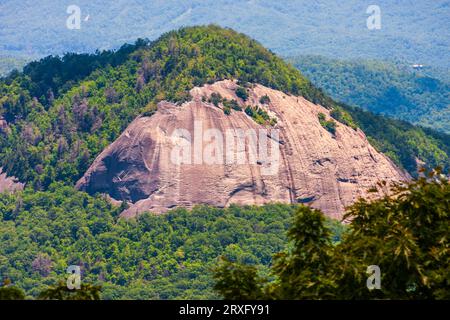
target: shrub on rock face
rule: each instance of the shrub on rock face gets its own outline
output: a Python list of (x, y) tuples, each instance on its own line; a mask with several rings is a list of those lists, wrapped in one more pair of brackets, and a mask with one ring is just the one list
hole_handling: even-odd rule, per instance
[(336, 123), (333, 121), (327, 121), (325, 124), (325, 128), (332, 134), (334, 135), (336, 132)]
[(245, 112), (248, 116), (253, 117), (254, 113), (253, 109), (249, 106), (248, 105), (245, 109)]
[(335, 121), (331, 120), (326, 120), (326, 118), (325, 114), (321, 113), (319, 113), (318, 116), (319, 121), (322, 126), (323, 127), (332, 134), (334, 135), (336, 132), (336, 125)]
[(236, 95), (244, 101), (246, 101), (248, 98), (248, 94), (246, 89), (242, 87), (238, 87), (236, 90)]
[(237, 101), (233, 99), (231, 100), (227, 100), (225, 98), (223, 102), (224, 106), (225, 106), (232, 109), (236, 111), (242, 111), (242, 109), (239, 105)]
[(219, 105), (222, 101), (222, 96), (218, 93), (212, 93), (210, 99), (210, 101), (213, 105), (214, 103), (214, 106), (218, 107)]
[(267, 104), (271, 101), (270, 100), (269, 96), (265, 95), (261, 97), (259, 101), (261, 104)]
[(356, 130), (358, 128), (357, 127), (352, 118), (351, 115), (340, 107), (335, 107), (332, 111), (331, 109), (330, 115), (332, 118)]

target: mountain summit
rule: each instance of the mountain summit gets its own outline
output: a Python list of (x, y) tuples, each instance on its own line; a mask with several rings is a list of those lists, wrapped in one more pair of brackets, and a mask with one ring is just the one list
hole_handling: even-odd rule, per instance
[[(447, 171), (449, 164), (446, 137), (337, 103), (311, 84), (299, 71), (245, 35), (215, 26), (185, 28), (167, 33), (154, 42), (139, 40), (133, 45), (125, 45), (116, 52), (99, 52), (93, 55), (68, 54), (63, 57), (50, 57), (28, 64), (22, 73), (14, 73), (0, 81), (0, 115), (7, 130), (0, 131), (0, 163), (4, 173), (39, 190), (46, 190), (56, 182), (78, 187), (91, 193), (107, 193), (114, 199), (130, 203), (132, 207), (123, 215), (133, 215), (148, 209), (160, 212), (176, 206), (191, 206), (199, 202), (223, 206), (233, 203), (262, 203), (274, 201), (307, 203), (322, 208), (331, 216), (339, 216), (345, 206), (353, 201), (378, 180), (400, 181), (408, 177), (401, 171), (405, 169), (412, 175), (417, 174), (418, 164), (441, 165)], [(276, 141), (280, 154), (276, 174), (260, 176), (260, 172), (267, 164), (267, 159), (257, 154), (247, 164), (206, 166), (194, 159), (191, 169), (182, 168), (177, 178), (167, 154), (195, 136), (196, 122), (202, 122), (202, 130), (214, 129), (226, 145), (227, 130), (252, 129), (257, 133), (267, 131), (256, 139), (257, 151), (262, 137), (269, 145)], [(179, 134), (173, 143), (172, 131), (177, 129)], [(221, 149), (214, 149), (215, 157)], [(272, 132), (279, 134), (274, 139)]]

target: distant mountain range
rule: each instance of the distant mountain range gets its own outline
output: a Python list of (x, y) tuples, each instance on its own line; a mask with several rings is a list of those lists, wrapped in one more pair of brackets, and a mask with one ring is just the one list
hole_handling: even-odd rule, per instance
[(369, 14), (365, 12), (372, 2), (352, 0), (341, 1), (323, 0), (314, 1), (300, 0), (279, 1), (267, 0), (236, 1), (232, 0), (190, 0), (139, 1), (117, 0), (112, 2), (103, 0), (80, 0), (75, 3), (80, 9), (80, 29), (70, 30), (65, 26), (70, 13), (66, 12), (71, 2), (52, 0), (23, 1), (3, 0), (0, 4), (0, 54), (32, 57), (70, 52), (92, 52), (97, 49), (111, 49), (144, 36), (154, 40), (164, 32), (184, 26), (216, 23), (248, 34), (278, 54), (288, 56), (303, 54), (325, 55), (329, 57), (351, 59), (355, 58), (396, 59), (413, 63), (450, 68), (448, 53), (450, 42), (448, 35), (450, 28), (450, 3), (446, 0), (424, 1), (400, 1), (380, 0), (375, 3), (381, 9), (381, 30), (369, 30), (365, 24)]

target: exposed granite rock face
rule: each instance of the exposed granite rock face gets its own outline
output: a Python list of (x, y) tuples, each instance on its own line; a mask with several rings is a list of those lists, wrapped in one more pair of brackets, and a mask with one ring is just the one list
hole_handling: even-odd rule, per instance
[(2, 168), (0, 166), (0, 193), (8, 192), (12, 192), (16, 191), (23, 190), (24, 186), (24, 184), (17, 181), (18, 180), (14, 177), (9, 177), (6, 175), (7, 174), (2, 172)]
[[(408, 180), (408, 175), (401, 171), (385, 156), (374, 149), (367, 140), (363, 132), (338, 123), (334, 136), (320, 125), (317, 113), (322, 113), (329, 117), (329, 111), (302, 98), (293, 96), (259, 85), (249, 89), (249, 99), (244, 102), (235, 95), (237, 85), (232, 81), (227, 80), (191, 89), (193, 100), (180, 106), (165, 102), (160, 103), (154, 116), (137, 118), (118, 139), (100, 154), (86, 173), (77, 183), (77, 188), (92, 193), (99, 192), (106, 193), (116, 200), (127, 200), (131, 207), (121, 214), (127, 218), (148, 210), (159, 213), (178, 206), (190, 207), (196, 204), (206, 204), (222, 207), (235, 203), (242, 204), (263, 204), (269, 202), (303, 203), (322, 210), (330, 217), (340, 218), (346, 207), (362, 196), (367, 196), (366, 190), (383, 179), (388, 182)], [(246, 105), (260, 106), (273, 118), (278, 119), (274, 127), (259, 125), (243, 111), (233, 111), (228, 115), (219, 107), (207, 102), (213, 91), (230, 100), (235, 99), (244, 109)], [(256, 140), (249, 138), (229, 149), (227, 142), (237, 141), (240, 132), (256, 132)], [(267, 145), (269, 157), (258, 151), (261, 145)], [(260, 98), (266, 95), (271, 99), (265, 106), (260, 103)], [(257, 141), (257, 153), (251, 153), (251, 141)], [(240, 155), (244, 161), (240, 162), (227, 155)], [(224, 148), (217, 147), (222, 139)], [(274, 156), (277, 149), (280, 157)]]
[(4, 118), (0, 117), (0, 134), (9, 134), (10, 130), (9, 126), (7, 122)]

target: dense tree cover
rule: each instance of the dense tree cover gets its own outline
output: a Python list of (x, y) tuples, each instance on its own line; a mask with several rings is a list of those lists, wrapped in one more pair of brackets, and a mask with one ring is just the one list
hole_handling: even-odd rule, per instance
[(428, 66), (423, 70), (414, 70), (411, 65), (389, 63), (381, 61), (367, 60), (356, 60), (352, 61), (336, 60), (318, 56), (299, 56), (288, 60), (301, 70), (314, 84), (323, 89), (333, 97), (339, 101), (377, 113), (383, 114), (417, 124), (450, 133), (450, 83), (428, 76)]
[[(94, 55), (81, 55), (69, 54), (61, 58), (49, 57), (26, 66), (23, 73), (15, 73), (0, 81), (0, 114), (8, 123), (8, 128), (0, 133), (0, 164), (8, 174), (14, 176), (40, 190), (45, 190), (53, 181), (61, 181), (71, 186), (78, 180), (99, 153), (119, 135), (135, 117), (141, 114), (152, 115), (157, 102), (164, 99), (180, 102), (190, 99), (188, 90), (195, 86), (214, 81), (233, 78), (245, 83), (259, 83), (291, 94), (302, 95), (312, 101), (330, 108), (337, 119), (354, 127), (359, 124), (380, 149), (413, 174), (416, 172), (415, 157), (432, 166), (440, 165), (448, 169), (448, 138), (431, 135), (417, 128), (404, 126), (399, 129), (396, 122), (387, 123), (384, 119), (354, 110), (359, 121), (352, 121), (352, 109), (339, 106), (317, 89), (293, 67), (285, 63), (255, 41), (233, 31), (215, 26), (185, 28), (167, 33), (154, 43), (140, 40), (133, 46), (125, 46), (116, 52), (99, 52)], [(262, 110), (248, 110), (262, 123), (269, 121)], [(374, 126), (382, 126), (383, 130), (374, 130)], [(232, 107), (231, 103), (224, 111), (229, 112)], [(405, 138), (399, 139), (397, 132)]]
[[(163, 215), (144, 214), (135, 219), (117, 219), (121, 207), (114, 207), (105, 199), (99, 196), (93, 197), (60, 184), (52, 184), (47, 192), (36, 192), (31, 189), (13, 195), (3, 194), (0, 199), (0, 277), (11, 279), (12, 285), (25, 290), (27, 296), (37, 298), (41, 292), (67, 279), (66, 269), (70, 265), (77, 265), (81, 267), (82, 284), (102, 285), (101, 298), (106, 299), (131, 298), (140, 299), (219, 298), (212, 290), (213, 283), (212, 270), (218, 256), (223, 255), (235, 261), (256, 265), (263, 273), (271, 262), (273, 253), (283, 250), (286, 240), (285, 233), (295, 206), (276, 204), (259, 207), (241, 207), (235, 206), (225, 209), (200, 206), (190, 211), (178, 209)], [(335, 230), (332, 241), (339, 241), (343, 227), (337, 221), (329, 221)]]
[(0, 300), (23, 300), (25, 299), (25, 295), (23, 291), (19, 288), (11, 285), (10, 279), (7, 278), (3, 280), (3, 284), (0, 288)]
[[(285, 250), (275, 255), (269, 278), (259, 273), (255, 267), (223, 259), (215, 271), (215, 290), (227, 299), (368, 299), (372, 298), (391, 299), (450, 299), (450, 248), (448, 237), (450, 230), (450, 184), (446, 177), (430, 174), (427, 178), (423, 177), (407, 186), (394, 186), (392, 194), (372, 202), (362, 199), (349, 208), (344, 218), (352, 222), (349, 229), (338, 244), (334, 245), (330, 242), (329, 229), (324, 223), (325, 219), (322, 212), (305, 207), (297, 208), (294, 215), (294, 221), (288, 232), (288, 237), (291, 245)], [(374, 265), (379, 266), (381, 273), (381, 288), (369, 290), (367, 286), (367, 268)], [(386, 186), (380, 183), (381, 189)]]
[(336, 131), (336, 122), (332, 119), (328, 120), (326, 119), (326, 115), (322, 113), (319, 113), (318, 116), (319, 122), (323, 128), (324, 127), (327, 130), (332, 134), (334, 135)]
[(81, 284), (79, 289), (69, 289), (66, 283), (62, 281), (57, 285), (53, 287), (50, 287), (44, 290), (38, 295), (38, 299), (43, 300), (100, 300), (101, 285)]
[(342, 108), (348, 111), (352, 116), (353, 120), (364, 132), (373, 146), (391, 158), (396, 164), (405, 169), (413, 176), (417, 176), (419, 168), (423, 166), (429, 168), (441, 166), (444, 172), (448, 173), (450, 168), (450, 136), (444, 133), (437, 132), (430, 129), (414, 126), (407, 122), (392, 119), (366, 111), (359, 108), (341, 104)]
[(364, 132), (373, 146), (388, 156), (396, 163), (408, 171), (412, 176), (417, 176), (418, 168), (424, 166), (429, 169), (434, 167), (441, 166), (444, 172), (448, 174), (450, 167), (450, 135), (425, 128), (414, 126), (407, 122), (392, 119), (363, 110), (360, 108), (341, 104), (342, 108), (348, 111), (351, 115), (353, 120)]
[[(95, 70), (103, 67), (110, 66), (115, 67), (125, 62), (128, 58), (129, 54), (140, 48), (145, 47), (149, 42), (145, 40), (139, 39), (132, 45), (126, 44), (116, 51), (98, 51), (94, 54), (84, 54), (66, 53), (63, 57), (53, 56), (48, 56), (38, 61), (28, 63), (23, 69), (24, 80), (29, 82), (21, 84), (22, 87), (27, 87), (32, 97), (37, 97), (42, 104), (49, 105), (49, 98), (55, 98), (70, 88), (80, 80), (86, 77)], [(5, 80), (8, 82), (13, 81), (13, 79), (20, 75), (17, 73), (13, 73)]]
[(23, 300), (25, 299), (25, 295), (22, 290), (18, 288), (13, 286), (11, 287), (3, 286), (5, 287), (0, 287), (0, 300)]

